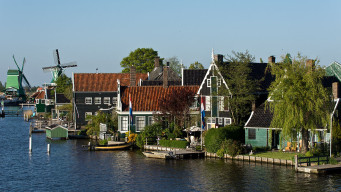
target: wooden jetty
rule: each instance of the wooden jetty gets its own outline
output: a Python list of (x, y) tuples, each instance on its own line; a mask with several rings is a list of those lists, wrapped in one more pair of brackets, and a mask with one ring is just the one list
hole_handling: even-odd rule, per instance
[(320, 174), (337, 173), (341, 173), (341, 164), (334, 165), (328, 164), (324, 164), (326, 165), (319, 165), (303, 167), (297, 167), (297, 171), (300, 172), (307, 173)]
[[(173, 159), (177, 159), (196, 158), (204, 158), (205, 156), (205, 152), (192, 150), (193, 149), (181, 149), (177, 148), (165, 147), (154, 145), (146, 145), (143, 147), (147, 150), (153, 150), (154, 155), (152, 154), (144, 154), (147, 156), (157, 158), (159, 155), (160, 157), (165, 156), (164, 160), (166, 158), (167, 160), (169, 154)], [(161, 153), (167, 153), (168, 155), (166, 155), (165, 155)], [(159, 151), (157, 152), (154, 151)]]

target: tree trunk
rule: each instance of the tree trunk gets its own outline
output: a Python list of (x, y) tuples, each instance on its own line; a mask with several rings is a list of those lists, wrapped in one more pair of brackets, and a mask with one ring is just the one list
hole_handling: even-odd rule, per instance
[(309, 134), (308, 130), (304, 128), (303, 127), (301, 132), (302, 134), (302, 153), (304, 153), (308, 152), (308, 148)]

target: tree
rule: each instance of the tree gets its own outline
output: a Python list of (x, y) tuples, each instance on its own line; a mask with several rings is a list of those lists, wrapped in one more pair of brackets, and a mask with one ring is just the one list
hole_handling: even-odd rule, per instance
[(225, 79), (228, 86), (229, 90), (220, 89), (219, 92), (223, 95), (228, 95), (232, 94), (232, 96), (229, 100), (225, 100), (225, 105), (229, 105), (232, 117), (233, 123), (236, 124), (241, 125), (245, 123), (250, 114), (251, 104), (256, 98), (255, 94), (259, 87), (259, 82), (251, 78), (251, 72), (250, 63), (255, 61), (255, 57), (251, 55), (248, 51), (242, 52), (238, 52), (232, 51), (232, 55), (228, 55), (227, 58), (228, 63), (219, 63), (218, 65)]
[(197, 61), (194, 63), (190, 64), (189, 69), (204, 69), (204, 66), (202, 64)]
[[(123, 68), (122, 73), (126, 73), (130, 72), (130, 68), (131, 66), (135, 66), (136, 68), (136, 72), (140, 73), (144, 73), (151, 72), (154, 68), (154, 60), (158, 55), (157, 51), (155, 51), (151, 48), (139, 48), (134, 51), (130, 52), (129, 56), (128, 56), (124, 58), (123, 59), (120, 64), (122, 68)], [(162, 63), (163, 58), (160, 58), (160, 63)]]
[(185, 68), (186, 67), (182, 65), (179, 60), (175, 55), (174, 57), (172, 57), (165, 59), (166, 64), (168, 61), (169, 63), (169, 67), (173, 69), (172, 70), (178, 74), (179, 75), (181, 75), (181, 68)]
[(72, 98), (72, 82), (71, 78), (67, 77), (65, 74), (61, 74), (63, 75), (59, 76), (55, 82), (57, 84), (56, 91), (58, 93), (63, 93), (70, 101)]
[(160, 105), (159, 105), (161, 113), (161, 116), (167, 118), (167, 119), (170, 123), (173, 122), (175, 123), (175, 126), (183, 128), (184, 127), (186, 122), (189, 118), (190, 116), (189, 111), (190, 113), (190, 106), (194, 103), (195, 99), (194, 100), (195, 92), (189, 89), (185, 88), (179, 88), (181, 89), (176, 89), (168, 94), (168, 95), (160, 100)]
[(324, 69), (317, 65), (319, 61), (315, 60), (311, 60), (311, 62), (316, 64), (311, 67), (305, 67), (306, 58), (298, 54), (297, 57), (292, 59), (288, 53), (279, 64), (271, 64), (271, 73), (276, 77), (270, 87), (269, 95), (272, 101), (267, 103), (273, 113), (273, 118), (271, 123), (271, 127), (282, 128), (282, 133), (286, 138), (295, 137), (298, 132), (301, 132), (302, 138), (302, 152), (304, 153), (308, 151), (308, 141), (309, 135), (308, 130), (315, 131), (317, 127), (325, 127), (329, 121), (331, 98), (322, 84), (322, 79), (325, 73)]
[(99, 135), (100, 127), (100, 123), (103, 123), (107, 124), (107, 127), (109, 131), (115, 127), (113, 119), (111, 114), (102, 112), (103, 111), (99, 111), (98, 110), (97, 115), (91, 115), (86, 117), (87, 121), (88, 119), (88, 124), (86, 125), (87, 131), (87, 135)]

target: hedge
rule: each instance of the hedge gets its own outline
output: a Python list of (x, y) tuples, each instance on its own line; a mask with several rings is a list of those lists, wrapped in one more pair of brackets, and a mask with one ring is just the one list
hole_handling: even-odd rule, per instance
[(186, 141), (172, 140), (160, 140), (159, 143), (161, 146), (166, 147), (182, 148), (186, 148), (189, 144), (190, 143)]

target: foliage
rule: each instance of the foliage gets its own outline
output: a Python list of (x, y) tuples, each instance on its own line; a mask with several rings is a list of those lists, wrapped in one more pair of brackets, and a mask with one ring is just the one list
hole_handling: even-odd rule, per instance
[(135, 143), (136, 139), (138, 135), (135, 133), (133, 133), (130, 131), (126, 132), (125, 134), (128, 139), (128, 143)]
[(290, 137), (300, 131), (302, 135), (302, 152), (304, 153), (308, 151), (308, 129), (314, 130), (318, 127), (324, 127), (328, 122), (330, 111), (331, 98), (329, 96), (321, 81), (325, 73), (324, 69), (317, 65), (318, 61), (315, 59), (315, 66), (311, 68), (305, 66), (306, 58), (298, 54), (296, 58), (292, 59), (288, 53), (281, 63), (270, 65), (271, 73), (277, 78), (271, 83), (269, 96), (270, 95), (272, 102), (267, 102), (273, 114), (273, 118), (271, 123), (271, 127), (275, 127), (282, 128), (282, 132), (285, 137)]
[(99, 145), (107, 145), (108, 144), (108, 140), (104, 139), (105, 140), (98, 140)]
[(334, 119), (333, 121), (332, 134), (332, 152), (336, 154), (336, 153), (341, 151), (341, 127), (339, 122)]
[(250, 114), (251, 110), (251, 103), (256, 99), (255, 94), (259, 88), (259, 82), (251, 78), (251, 72), (250, 63), (255, 61), (255, 57), (251, 55), (248, 51), (242, 52), (238, 52), (232, 51), (232, 55), (228, 55), (227, 58), (228, 63), (219, 63), (218, 65), (223, 75), (230, 90), (222, 90), (220, 94), (227, 95), (232, 94), (232, 96), (229, 100), (225, 100), (225, 105), (229, 105), (232, 117), (233, 123), (241, 125), (245, 123)]
[(159, 143), (161, 146), (166, 147), (181, 148), (185, 148), (190, 144), (186, 141), (178, 140), (160, 140)]
[(204, 69), (204, 66), (202, 64), (197, 61), (194, 63), (190, 64), (189, 69)]
[(215, 129), (209, 129), (205, 134), (205, 146), (207, 151), (215, 153), (216, 152), (221, 148), (221, 145), (224, 140), (229, 139), (236, 141), (243, 141), (244, 133), (244, 129), (240, 126), (236, 126), (230, 125), (228, 126)]
[[(180, 127), (184, 127), (186, 122), (189, 121), (190, 117), (190, 107), (195, 100), (194, 98), (195, 92), (186, 88), (182, 87), (184, 88), (176, 89), (171, 92), (163, 98), (160, 100), (159, 105), (161, 114), (159, 115), (163, 118), (167, 118), (168, 122), (174, 122), (175, 124), (176, 125)], [(178, 129), (177, 131), (173, 133), (178, 136), (179, 134)]]
[(108, 125), (107, 126), (108, 130), (113, 129), (114, 125), (113, 126), (113, 122), (111, 118), (111, 114), (105, 113), (101, 111), (98, 111), (96, 115), (87, 116), (86, 119), (88, 122), (88, 124), (86, 126), (87, 131), (87, 135), (99, 135), (100, 127), (100, 123), (104, 123)]
[(77, 134), (77, 135), (81, 135), (86, 136), (87, 134), (86, 135), (86, 130), (80, 130)]
[(173, 69), (172, 70), (178, 74), (179, 75), (181, 75), (181, 72), (182, 68), (185, 68), (182, 63), (180, 63), (179, 59), (175, 56), (173, 57), (172, 57), (165, 59), (166, 64), (168, 61), (169, 63), (169, 67)]
[(330, 158), (328, 163), (331, 164), (335, 165), (339, 163), (338, 162), (337, 159), (336, 159), (332, 157), (333, 158)]
[(270, 150), (270, 147), (253, 147), (252, 150), (255, 154), (256, 153), (268, 151)]
[(155, 124), (145, 126), (144, 130), (137, 136), (136, 141), (136, 145), (141, 148), (143, 148), (144, 144), (145, 144), (146, 138), (155, 137), (162, 134), (162, 125), (159, 123), (153, 123)]
[(293, 152), (289, 153), (280, 151), (268, 151), (264, 152), (260, 152), (253, 155), (252, 156), (262, 157), (269, 158), (280, 159), (289, 160), (293, 160), (296, 154), (297, 155), (301, 155), (301, 154)]
[[(136, 68), (136, 72), (140, 73), (144, 73), (151, 72), (154, 68), (154, 60), (158, 55), (157, 51), (155, 51), (151, 48), (139, 48), (134, 51), (130, 52), (129, 56), (128, 56), (124, 58), (123, 59), (120, 64), (122, 68), (123, 68), (122, 73), (126, 73), (130, 72), (130, 68), (131, 66), (135, 66)], [(160, 62), (162, 62), (163, 58), (160, 58)]]
[(63, 93), (67, 90), (65, 89), (69, 89), (71, 88), (72, 90), (72, 82), (71, 78), (68, 77), (64, 74), (63, 74), (59, 76), (55, 82), (57, 84), (56, 91), (58, 93)]
[(217, 152), (218, 157), (223, 158), (225, 153), (226, 154), (227, 154), (233, 157), (234, 157), (242, 152), (241, 144), (238, 141), (234, 141), (230, 139), (226, 140), (226, 138), (221, 144), (221, 146), (219, 150)]
[(67, 104), (60, 106), (58, 106), (58, 110), (67, 111), (69, 112), (66, 114), (66, 116), (68, 121), (72, 121), (73, 119), (73, 112), (72, 114), (73, 109), (73, 105), (70, 103), (71, 104)]

